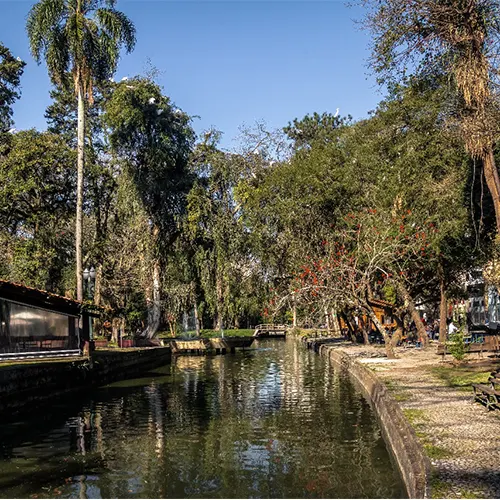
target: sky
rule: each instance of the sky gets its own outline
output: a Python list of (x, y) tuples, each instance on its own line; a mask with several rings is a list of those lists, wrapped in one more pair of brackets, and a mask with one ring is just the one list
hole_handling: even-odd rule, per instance
[[(222, 143), (227, 148), (233, 147), (241, 125), (250, 126), (258, 120), (264, 120), (269, 128), (283, 127), (295, 118), (301, 118), (309, 113), (335, 112), (338, 107), (341, 115), (351, 114), (356, 120), (365, 117), (383, 97), (367, 67), (370, 38), (354, 21), (362, 18), (363, 9), (347, 7), (343, 1), (331, 0), (255, 0), (251, 1), (237, 0), (118, 0), (117, 8), (129, 16), (137, 28), (137, 42), (134, 52), (122, 55), (115, 79), (137, 75), (145, 72), (151, 64), (159, 70), (158, 82), (176, 105), (194, 118), (193, 125), (198, 134), (212, 126), (224, 133)], [(0, 41), (27, 63), (22, 80), (22, 98), (13, 106), (16, 129), (36, 128), (42, 130), (46, 128), (44, 113), (50, 102), (49, 91), (51, 87), (45, 64), (38, 66), (30, 55), (25, 28), (26, 17), (34, 0), (0, 0)]]

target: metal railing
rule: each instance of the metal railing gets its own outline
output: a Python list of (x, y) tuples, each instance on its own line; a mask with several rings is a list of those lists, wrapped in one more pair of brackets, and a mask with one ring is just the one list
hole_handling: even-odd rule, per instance
[(287, 326), (282, 324), (260, 324), (255, 327), (255, 330), (264, 331), (285, 331), (287, 330)]

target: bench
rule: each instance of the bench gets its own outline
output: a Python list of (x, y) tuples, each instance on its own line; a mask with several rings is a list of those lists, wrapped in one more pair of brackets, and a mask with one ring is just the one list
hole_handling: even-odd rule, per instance
[(500, 409), (500, 370), (496, 370), (498, 371), (492, 372), (488, 380), (489, 385), (481, 384), (472, 384), (474, 395), (474, 401), (478, 401), (485, 405), (488, 410)]
[[(466, 346), (466, 354), (477, 352), (479, 357), (482, 357), (483, 352), (488, 350), (483, 343), (467, 343)], [(443, 356), (443, 361), (445, 355), (450, 353), (447, 344), (439, 343), (437, 347), (436, 354)]]

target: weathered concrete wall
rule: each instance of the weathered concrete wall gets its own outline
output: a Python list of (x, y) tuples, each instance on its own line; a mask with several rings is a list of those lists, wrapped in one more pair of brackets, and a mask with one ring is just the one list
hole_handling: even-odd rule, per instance
[(331, 361), (337, 369), (346, 373), (354, 380), (372, 404), (378, 419), (385, 440), (396, 462), (410, 498), (429, 498), (431, 469), (430, 463), (421, 446), (413, 429), (405, 417), (398, 404), (390, 394), (386, 387), (370, 369), (358, 362), (342, 349), (321, 341), (314, 342), (309, 339), (306, 343), (308, 347), (313, 349)]
[(163, 348), (134, 349), (123, 351), (95, 351), (93, 356), (94, 362), (91, 368), (88, 358), (81, 358), (69, 360), (45, 361), (15, 364), (8, 366), (0, 366), (0, 416), (11, 415), (32, 407), (46, 401), (93, 386), (97, 386), (121, 379), (132, 378), (145, 371), (167, 364), (171, 362), (171, 350), (168, 346)]
[(148, 370), (171, 363), (172, 351), (170, 347), (158, 347), (156, 348), (131, 349), (116, 351), (118, 350), (111, 350), (95, 351), (93, 355), (94, 361), (92, 371), (93, 385), (100, 385), (122, 379), (131, 378)]

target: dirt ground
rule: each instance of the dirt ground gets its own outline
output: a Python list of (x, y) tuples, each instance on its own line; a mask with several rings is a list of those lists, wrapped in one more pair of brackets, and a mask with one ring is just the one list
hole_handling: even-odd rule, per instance
[(492, 370), (500, 368), (500, 359), (486, 354), (481, 358), (476, 353), (470, 354), (463, 366), (456, 366), (449, 355), (444, 363), (436, 353), (436, 346), (433, 342), (428, 349), (410, 348), (396, 348), (398, 359), (389, 361), (385, 356), (385, 348), (377, 346), (341, 346), (375, 372), (388, 387), (415, 430), (434, 468), (432, 483), (432, 493), (434, 498), (500, 498), (500, 410), (489, 411), (482, 405), (473, 401), (472, 382), (484, 382)]

